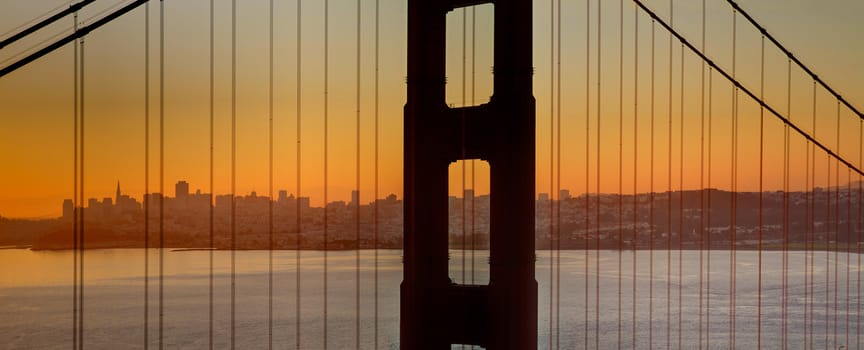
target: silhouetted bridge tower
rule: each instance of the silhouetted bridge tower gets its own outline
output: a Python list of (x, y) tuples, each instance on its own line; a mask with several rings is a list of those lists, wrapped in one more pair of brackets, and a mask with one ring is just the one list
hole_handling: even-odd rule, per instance
[[(537, 286), (534, 267), (535, 102), (532, 92), (532, 2), (528, 0), (456, 0), (444, 1), (408, 0), (408, 99), (405, 109), (404, 177), (405, 197), (404, 279), (401, 286), (401, 345), (403, 349), (444, 349), (453, 344), (470, 344), (483, 346), (488, 349), (531, 349), (537, 347)], [(448, 276), (448, 164), (462, 159), (484, 159), (490, 164), (491, 207), (490, 280), (488, 285), (457, 285)], [(445, 102), (445, 72), (446, 14), (456, 8), (494, 2), (494, 92), (489, 103), (474, 107), (449, 108)]]

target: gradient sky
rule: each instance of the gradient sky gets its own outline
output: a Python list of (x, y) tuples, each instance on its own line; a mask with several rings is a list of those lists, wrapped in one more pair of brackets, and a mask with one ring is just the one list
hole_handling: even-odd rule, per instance
[[(598, 190), (597, 95), (601, 104), (599, 191), (618, 192), (618, 132), (623, 131), (623, 192), (633, 193), (635, 153), (638, 192), (652, 190), (650, 161), (651, 21), (644, 13), (639, 15), (638, 61), (634, 51), (634, 5), (624, 0), (624, 51), (619, 51), (619, 1), (600, 1), (600, 86), (597, 90), (597, 1), (590, 1), (590, 22), (586, 22), (586, 0), (564, 0), (562, 5), (561, 96), (561, 186), (575, 194)], [(0, 216), (39, 217), (59, 215), (62, 200), (73, 196), (73, 49), (69, 45), (0, 80)], [(139, 199), (144, 191), (145, 61), (144, 7), (87, 36), (85, 44), (85, 196), (111, 197), (119, 180), (125, 192)], [(165, 1), (164, 191), (173, 196), (173, 183), (186, 179), (194, 189), (209, 192), (209, 31), (208, 0)], [(778, 39), (856, 106), (864, 106), (864, 46), (860, 45), (864, 32), (858, 17), (864, 10), (864, 3), (853, 0), (750, 0), (739, 2)], [(237, 110), (237, 194), (268, 193), (268, 0), (238, 1)], [(356, 1), (330, 0), (329, 25), (329, 99), (328, 200), (348, 200), (356, 184)], [(379, 197), (392, 193), (402, 196), (402, 109), (405, 99), (406, 1), (380, 0)], [(301, 193), (318, 205), (323, 199), (324, 1), (302, 2), (301, 84)], [(297, 1), (275, 1), (274, 92), (274, 189), (297, 194)], [(684, 126), (681, 130), (681, 48), (677, 42), (672, 45), (672, 189), (678, 189), (681, 170), (684, 188), (698, 188), (707, 178), (700, 180), (701, 63), (691, 52), (684, 53)], [(230, 1), (216, 0), (214, 192), (230, 193), (231, 41)], [(550, 1), (535, 1), (534, 11), (537, 120), (537, 192), (550, 192), (550, 146), (557, 146), (557, 139), (550, 138), (550, 112), (557, 102), (550, 93), (554, 63), (550, 61)], [(361, 2), (360, 190), (363, 202), (371, 200), (374, 187), (374, 0)], [(794, 122), (812, 131), (812, 81), (793, 66), (790, 108), (787, 103), (787, 60), (766, 42), (765, 97), (778, 111), (790, 111)], [(654, 191), (669, 189), (669, 34), (658, 27), (655, 33), (655, 105)], [(711, 187), (729, 188), (731, 176), (731, 85), (715, 73), (713, 89)], [(859, 120), (841, 108), (838, 143), (837, 104), (824, 91), (818, 90), (816, 137), (858, 165), (859, 155)], [(448, 16), (448, 104), (471, 104), (471, 11), (465, 12), (468, 29), (464, 102), (462, 65), (463, 11)], [(740, 93), (738, 190), (758, 190), (759, 106)], [(150, 191), (159, 192), (159, 2), (150, 6)], [(731, 73), (732, 9), (721, 0), (708, 0), (706, 53)], [(476, 81), (473, 103), (485, 103), (491, 93), (492, 6), (477, 7)], [(736, 74), (749, 89), (760, 91), (760, 34), (738, 17)], [(782, 189), (783, 128), (765, 113), (765, 189)], [(9, 0), (0, 5), (0, 33), (5, 33), (68, 1)], [(674, 25), (690, 40), (701, 47), (701, 1), (674, 1)], [(806, 147), (801, 138), (793, 135), (790, 147), (792, 189), (803, 189)], [(5, 61), (71, 26), (71, 19), (47, 28), (45, 34), (2, 50), (0, 61)], [(634, 145), (634, 62), (638, 62), (638, 132)], [(451, 194), (461, 192), (461, 165), (451, 166)], [(816, 185), (826, 185), (827, 159), (819, 153)], [(619, 63), (623, 55), (623, 124), (619, 124)], [(487, 192), (488, 167), (477, 170), (476, 191)], [(669, 19), (669, 1), (648, 1), (648, 6)], [(589, 170), (586, 190), (586, 100), (589, 104)], [(87, 19), (114, 2), (101, 0), (81, 15)], [(586, 50), (586, 23), (590, 23), (590, 49)], [(679, 144), (684, 143), (683, 167), (680, 171)], [(840, 184), (848, 181), (846, 169), (841, 171)], [(586, 82), (586, 52), (591, 74)], [(838, 180), (831, 164), (833, 185)]]

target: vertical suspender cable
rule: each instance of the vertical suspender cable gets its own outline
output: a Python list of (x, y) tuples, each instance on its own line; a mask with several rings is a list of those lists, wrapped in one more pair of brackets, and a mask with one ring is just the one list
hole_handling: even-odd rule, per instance
[[(805, 350), (809, 344), (808, 341), (809, 335), (807, 331), (808, 327), (809, 316), (807, 310), (809, 302), (809, 287), (810, 279), (808, 266), (809, 264), (809, 244), (808, 244), (810, 233), (809, 227), (810, 207), (810, 167), (809, 142), (806, 143), (805, 166), (805, 185), (804, 189), (805, 199), (804, 236), (804, 296), (803, 300), (804, 312), (803, 318), (804, 322), (803, 342)], [(787, 115), (791, 116), (791, 59), (787, 59)], [(784, 130), (785, 138), (791, 143), (788, 126), (784, 124)], [(786, 229), (788, 235), (789, 225), (789, 214), (787, 208)], [(789, 163), (789, 155), (787, 151), (787, 163)], [(787, 181), (787, 186), (791, 185)], [(787, 187), (786, 192), (790, 191)]]
[[(813, 342), (815, 341), (814, 334), (815, 317), (814, 313), (815, 307), (815, 270), (815, 252), (816, 248), (815, 244), (816, 238), (815, 226), (816, 210), (816, 146), (814, 144), (810, 153), (811, 159), (810, 163), (811, 179), (812, 183), (811, 196), (810, 225), (811, 240), (810, 241), (810, 248), (811, 254), (809, 275), (810, 273), (810, 303), (809, 308), (810, 328), (809, 330), (810, 334), (811, 350), (813, 347)], [(813, 137), (816, 138), (816, 86), (814, 81), (813, 87), (812, 120)]]
[[(79, 211), (83, 211), (83, 201), (80, 201), (78, 182), (79, 170), (79, 89), (79, 56), (78, 41), (73, 44), (74, 51), (73, 52), (73, 101), (73, 169), (73, 349), (78, 349), (78, 315), (79, 311), (78, 294), (78, 276), (79, 272), (78, 257), (79, 252), (78, 248), (79, 222)], [(73, 26), (75, 31), (77, 31), (78, 25), (78, 14), (76, 10), (73, 19)]]
[(215, 112), (214, 105), (215, 101), (214, 78), (214, 38), (215, 34), (214, 21), (214, 0), (210, 0), (209, 5), (209, 81), (209, 170), (209, 196), (208, 201), (209, 223), (209, 287), (209, 307), (208, 314), (209, 318), (208, 331), (209, 340), (208, 345), (209, 349), (213, 350), (214, 344), (214, 251), (215, 247), (214, 236), (214, 181), (214, 126)]
[[(759, 168), (758, 227), (757, 231), (758, 239), (758, 279), (757, 312), (757, 348), (761, 349), (762, 341), (762, 314), (761, 310), (762, 304), (762, 289), (763, 277), (762, 273), (763, 259), (762, 251), (763, 245), (763, 183), (764, 175), (763, 171), (764, 159), (764, 108), (760, 104), (759, 149)], [(761, 38), (760, 65), (760, 99), (764, 99), (764, 34)], [(783, 262), (784, 294), (782, 312), (785, 325), (785, 292), (786, 256), (784, 249)]]
[[(845, 333), (845, 339), (844, 343), (848, 348), (849, 340), (849, 305), (850, 297), (849, 299), (850, 288), (849, 284), (850, 278), (850, 271), (851, 259), (849, 247), (851, 243), (851, 210), (852, 204), (851, 200), (852, 188), (852, 180), (851, 169), (847, 169), (847, 187), (846, 196), (847, 200), (846, 207), (847, 211), (846, 226), (846, 232), (847, 232), (845, 249), (846, 251), (846, 272), (845, 313), (844, 311), (845, 319), (845, 323), (844, 327)], [(840, 105), (838, 100), (838, 111)]]
[(360, 91), (361, 75), (361, 40), (361, 1), (357, 0), (356, 4), (357, 8), (356, 38), (357, 42), (356, 47), (356, 147), (356, 186), (357, 193), (355, 207), (355, 263), (356, 267), (355, 274), (355, 332), (356, 348), (360, 350), (360, 247), (360, 179), (361, 153), (360, 142), (360, 123), (361, 119), (360, 110), (361, 89)]
[(618, 127), (619, 131), (618, 140), (618, 204), (618, 262), (618, 296), (617, 301), (618, 305), (617, 310), (617, 348), (620, 350), (622, 346), (621, 340), (622, 322), (622, 266), (623, 244), (623, 127), (623, 107), (624, 95), (623, 91), (624, 73), (624, 0), (619, 0), (619, 7), (619, 102), (619, 122)]
[(374, 211), (373, 215), (374, 245), (374, 335), (374, 349), (378, 350), (378, 333), (379, 329), (378, 309), (379, 305), (378, 294), (378, 275), (379, 253), (378, 249), (379, 229), (378, 215), (379, 181), (379, 150), (378, 146), (379, 140), (379, 38), (379, 19), (380, 13), (379, 0), (375, 0), (375, 41), (374, 64), (375, 68), (374, 87), (374, 181), (374, 194), (373, 199)]
[[(551, 195), (554, 190), (554, 118), (555, 96), (554, 92), (555, 68), (554, 62), (555, 46), (555, 0), (550, 0), (550, 14), (549, 23), (550, 27), (549, 36), (549, 48), (550, 52), (549, 59), (550, 68), (549, 85), (550, 90), (549, 97), (549, 122), (550, 128), (549, 135), (550, 139), (549, 147), (550, 153), (549, 176), (549, 191)], [(549, 244), (549, 298), (548, 349), (554, 349), (554, 301), (554, 235), (552, 202), (550, 197), (549, 217), (550, 223), (548, 228)]]
[(632, 273), (632, 308), (631, 331), (632, 342), (631, 347), (636, 349), (636, 326), (637, 322), (636, 318), (637, 294), (637, 277), (638, 237), (638, 200), (639, 196), (638, 191), (638, 130), (638, 117), (639, 113), (638, 106), (639, 51), (639, 24), (638, 20), (639, 16), (639, 9), (634, 7), (634, 87), (633, 138), (633, 234), (632, 245), (633, 251), (631, 271)]
[[(736, 263), (737, 223), (737, 131), (738, 125), (737, 86), (733, 86), (732, 95), (732, 119), (731, 142), (731, 173), (730, 177), (731, 185), (730, 242), (730, 277), (729, 286), (730, 290), (729, 313), (729, 343), (731, 348), (735, 348), (735, 303), (736, 299), (735, 295)], [(737, 27), (737, 12), (733, 10), (732, 47), (732, 73), (733, 79), (736, 75)]]
[[(462, 182), (461, 193), (462, 197), (461, 206), (461, 245), (460, 249), (461, 257), (461, 284), (466, 284), (466, 272), (467, 253), (465, 249), (467, 242), (467, 225), (466, 221), (467, 187), (467, 170), (466, 151), (465, 112), (462, 108), (460, 119), (462, 128), (461, 129), (461, 172)], [(461, 103), (463, 108), (466, 106), (467, 98), (467, 81), (466, 77), (467, 67), (467, 11), (464, 7), (461, 9), (462, 17), (462, 31), (461, 90)], [(468, 317), (463, 313), (463, 317)], [(464, 349), (464, 343), (461, 347)]]
[[(460, 249), (461, 257), (461, 278), (460, 283), (465, 285), (466, 279), (466, 253), (465, 248), (467, 240), (466, 237), (467, 232), (466, 219), (466, 190), (467, 168), (465, 140), (466, 138), (465, 125), (465, 111), (461, 108), (460, 118), (461, 126), (460, 130), (461, 172), (461, 215), (460, 219), (461, 229), (461, 245)], [(462, 108), (466, 106), (466, 79), (465, 75), (466, 71), (467, 35), (467, 10), (462, 7), (462, 41), (461, 100)], [(463, 314), (457, 317), (468, 318), (466, 313), (463, 309)], [(465, 350), (465, 345), (461, 344), (461, 349)]]
[[(861, 348), (860, 337), (861, 339), (861, 306), (862, 302), (861, 295), (861, 270), (862, 241), (861, 237), (862, 227), (862, 180), (859, 175), (857, 204), (858, 209), (856, 237), (857, 269), (856, 315), (856, 348)], [(859, 120), (859, 166), (864, 163), (864, 120)]]
[[(554, 190), (554, 123), (555, 101), (555, 66), (554, 62), (555, 46), (555, 0), (550, 0), (550, 54), (549, 58), (550, 68), (550, 103), (549, 107), (550, 137), (549, 149), (550, 149), (549, 181), (549, 191), (551, 196)], [(554, 230), (553, 223), (554, 213), (550, 196), (549, 205), (549, 252), (549, 320), (548, 341), (550, 350), (554, 348), (554, 339), (557, 332), (554, 323), (555, 309), (553, 309), (554, 303), (554, 261)]]
[[(806, 140), (805, 169), (805, 251), (804, 273), (805, 279), (804, 294), (804, 306), (805, 348), (808, 347), (812, 348), (813, 339), (811, 330), (812, 320), (812, 314), (809, 312), (813, 296), (812, 291), (813, 277), (811, 273), (812, 262), (813, 262), (812, 256), (811, 243), (813, 232), (811, 224), (813, 208), (812, 207), (813, 189), (815, 186), (815, 179), (812, 175), (811, 169), (813, 168), (810, 149), (810, 142)], [(787, 60), (787, 67), (789, 79), (787, 97), (791, 110), (791, 60)]]
[[(600, 223), (601, 191), (600, 187), (601, 179), (600, 174), (601, 158), (600, 154), (601, 150), (600, 124), (601, 120), (601, 42), (601, 13), (602, 3), (598, 0), (597, 5), (597, 93), (597, 104), (596, 139), (597, 146), (596, 153), (597, 157), (596, 172), (596, 185), (595, 230), (596, 232), (595, 243), (595, 323), (594, 327), (595, 333), (595, 348), (600, 349), (600, 315), (600, 234), (601, 230)], [(559, 133), (560, 131), (560, 122), (559, 124)]]
[[(79, 149), (80, 153), (79, 160), (80, 161), (79, 168), (80, 173), (79, 180), (79, 195), (82, 208), (85, 196), (84, 192), (85, 170), (84, 166), (85, 144), (85, 84), (85, 39), (82, 37), (80, 41), (80, 52), (79, 97), (80, 101), (78, 105), (79, 109), (80, 128)], [(85, 214), (83, 209), (80, 210), (78, 244), (80, 251), (78, 255), (79, 261), (78, 301), (79, 308), (78, 319), (78, 349), (84, 349), (84, 277), (85, 267), (84, 263), (85, 247), (85, 231), (84, 224)]]
[[(790, 169), (791, 165), (790, 158), (791, 154), (790, 150), (791, 139), (789, 133), (788, 125), (784, 124), (784, 177), (783, 181), (784, 185), (784, 213), (782, 227), (783, 227), (784, 253), (786, 262), (784, 269), (784, 278), (783, 283), (785, 299), (784, 300), (784, 318), (782, 324), (782, 347), (785, 349), (788, 345), (788, 312), (789, 264), (789, 238), (790, 224), (789, 193), (791, 185), (790, 178)], [(791, 119), (791, 107), (786, 115)]]
[(711, 309), (711, 273), (712, 225), (712, 191), (711, 187), (712, 173), (712, 144), (713, 138), (712, 134), (713, 118), (713, 67), (709, 67), (708, 72), (708, 123), (707, 170), (707, 211), (707, 233), (706, 276), (706, 319), (705, 330), (706, 348), (710, 348), (711, 340), (710, 336), (711, 332), (711, 325), (710, 321)]
[[(804, 189), (805, 199), (804, 238), (804, 297), (803, 299), (804, 313), (803, 317), (804, 323), (803, 341), (805, 349), (812, 344), (812, 340), (808, 342), (810, 335), (808, 331), (809, 318), (808, 308), (810, 295), (809, 286), (810, 282), (809, 269), (809, 263), (810, 259), (809, 252), (810, 228), (809, 222), (810, 218), (810, 199), (811, 195), (810, 184), (810, 147), (809, 142), (806, 142), (805, 167), (805, 185)], [(791, 110), (791, 59), (787, 59), (787, 107), (790, 112)], [(788, 128), (784, 123), (784, 130), (787, 134), (786, 138), (789, 139)]]
[[(831, 293), (830, 282), (831, 280), (830, 275), (831, 271), (830, 260), (830, 242), (831, 220), (831, 156), (826, 153), (826, 181), (827, 179), (826, 191), (825, 233), (824, 235), (825, 253), (825, 320), (824, 324), (825, 328), (825, 343), (827, 348), (830, 344), (830, 336), (829, 334), (831, 325), (830, 300)], [(814, 107), (816, 100), (816, 92), (817, 86), (814, 80)]]
[[(476, 101), (475, 97), (476, 87), (476, 7), (472, 7), (472, 41), (471, 82), (471, 105), (475, 105)], [(476, 196), (472, 196), (471, 209), (471, 284), (475, 284), (475, 244), (476, 238), (475, 221), (476, 217), (475, 212), (475, 202)], [(471, 188), (476, 190), (476, 171), (475, 160), (472, 158), (471, 163), (472, 171)]]
[(325, 0), (324, 3), (324, 93), (324, 109), (323, 113), (324, 125), (324, 132), (323, 147), (324, 153), (323, 176), (324, 180), (323, 199), (324, 206), (323, 225), (324, 251), (323, 268), (324, 276), (323, 285), (324, 289), (323, 322), (323, 348), (327, 350), (328, 334), (328, 240), (328, 211), (327, 207), (328, 195), (328, 150), (329, 94), (329, 1)]
[(165, 195), (164, 186), (164, 76), (165, 51), (164, 38), (165, 21), (164, 10), (164, 0), (160, 0), (160, 20), (159, 37), (160, 41), (159, 86), (159, 116), (160, 120), (159, 141), (159, 163), (160, 161), (159, 186), (160, 193), (159, 202), (159, 303), (159, 319), (158, 324), (159, 346), (160, 350), (164, 347), (163, 339), (164, 317), (164, 199)]
[[(667, 350), (671, 349), (671, 268), (672, 204), (672, 160), (673, 127), (673, 36), (670, 31), (669, 36), (669, 58), (668, 71), (669, 81), (668, 85), (669, 89), (668, 98), (668, 136), (667, 171), (667, 212), (666, 235), (666, 302), (666, 346)], [(673, 0), (670, 0), (670, 26), (674, 25), (674, 7)]]
[(783, 205), (782, 228), (783, 242), (782, 246), (783, 252), (783, 267), (782, 282), (783, 296), (781, 332), (781, 348), (786, 349), (788, 345), (787, 331), (788, 329), (788, 298), (789, 294), (788, 290), (789, 286), (789, 223), (790, 219), (789, 210), (789, 195), (790, 181), (789, 183), (790, 171), (789, 150), (791, 141), (788, 134), (788, 126), (784, 124), (784, 154), (783, 191)]
[[(465, 114), (463, 109), (461, 114), (462, 132), (461, 136), (462, 180), (462, 210), (461, 225), (462, 229), (461, 236), (461, 283), (465, 284), (467, 280), (466, 278), (467, 274), (466, 268), (467, 258), (467, 253), (465, 248), (467, 244), (467, 224), (466, 220), (467, 188), (467, 168), (465, 138), (466, 138), (465, 127)], [(467, 9), (462, 7), (462, 55), (461, 88), (462, 107), (464, 108), (467, 104), (467, 80), (466, 76), (467, 68)]]
[[(701, 64), (700, 75), (700, 170), (700, 183), (699, 187), (700, 195), (699, 256), (699, 319), (698, 323), (699, 333), (699, 350), (702, 350), (703, 346), (703, 274), (704, 270), (703, 265), (703, 258), (705, 227), (705, 185), (704, 181), (705, 173), (705, 64), (704, 60), (700, 60)], [(702, 12), (701, 27), (702, 27), (701, 48), (702, 52), (705, 52), (705, 25), (706, 1), (702, 0), (702, 4), (701, 8)]]
[[(475, 105), (476, 69), (476, 7), (471, 7), (472, 19), (472, 31), (471, 76), (471, 105)], [(475, 220), (475, 202), (476, 196), (472, 196), (471, 209), (471, 272), (470, 283), (475, 285), (475, 243), (476, 239)], [(471, 159), (471, 172), (472, 176), (471, 183), (471, 188), (476, 190), (476, 171), (475, 160)]]
[(684, 144), (684, 96), (685, 92), (684, 85), (684, 46), (682, 42), (681, 48), (680, 103), (679, 152), (679, 212), (678, 235), (678, 322), (677, 333), (678, 339), (677, 346), (680, 350), (682, 346), (682, 308), (683, 262), (682, 241), (684, 233)]
[(598, 0), (597, 3), (597, 165), (596, 174), (597, 178), (596, 189), (597, 203), (594, 209), (595, 216), (594, 225), (596, 233), (594, 242), (595, 246), (594, 251), (594, 349), (600, 349), (600, 199), (600, 103), (600, 24), (601, 26), (600, 17), (601, 2)]
[[(837, 252), (838, 226), (837, 222), (839, 210), (839, 160), (834, 167), (835, 186), (834, 193), (834, 203), (832, 206), (834, 208), (833, 221), (833, 225), (831, 225), (832, 218), (831, 209), (828, 210), (828, 217), (826, 221), (828, 223), (827, 228), (833, 232), (833, 240), (830, 235), (826, 237), (828, 245), (826, 248), (831, 249), (831, 241), (834, 240), (834, 267), (833, 271), (834, 275), (833, 292), (833, 308), (832, 322), (830, 322), (832, 333), (832, 343), (836, 345), (837, 331), (837, 282)], [(831, 205), (831, 186), (828, 186), (829, 205)], [(828, 155), (829, 168), (832, 160), (830, 155)], [(827, 276), (829, 280), (831, 279), (830, 272)], [(830, 255), (825, 260), (830, 260)], [(837, 134), (839, 138), (839, 128)], [(839, 148), (839, 141), (837, 145)], [(836, 151), (839, 153), (839, 149)], [(829, 179), (830, 182), (830, 174)]]
[(378, 275), (379, 253), (378, 249), (379, 229), (378, 215), (379, 181), (379, 106), (379, 43), (380, 39), (379, 32), (379, 17), (380, 15), (379, 0), (375, 0), (375, 41), (374, 64), (375, 68), (374, 87), (374, 170), (374, 195), (373, 199), (374, 203), (373, 223), (374, 237), (374, 336), (374, 349), (378, 349), (379, 318), (378, 311), (379, 304), (378, 295)]
[(302, 42), (301, 29), (302, 20), (301, 11), (302, 0), (297, 0), (296, 19), (297, 26), (296, 51), (296, 111), (296, 187), (297, 195), (295, 205), (295, 317), (295, 349), (299, 350), (301, 347), (301, 238), (302, 234), (301, 189), (301, 122), (302, 92), (301, 94), (302, 71), (302, 63), (301, 46)]
[[(585, 125), (585, 227), (584, 248), (585, 252), (584, 277), (585, 275), (584, 306), (584, 348), (588, 350), (589, 335), (588, 337), (589, 323), (589, 287), (590, 283), (589, 272), (590, 227), (590, 180), (590, 107), (591, 103), (590, 98), (590, 40), (591, 36), (590, 21), (590, 0), (586, 3), (586, 67)], [(552, 204), (550, 196), (550, 206)]]
[[(471, 64), (471, 106), (476, 105), (476, 33), (476, 6), (471, 8), (472, 12), (472, 41), (471, 55), (472, 59)], [(475, 210), (476, 200), (476, 192), (474, 192), (475, 196), (472, 196), (471, 205), (471, 242), (470, 246), (471, 262), (471, 269), (470, 284), (475, 284), (475, 271), (476, 267), (475, 263), (476, 237), (476, 214)], [(471, 188), (476, 190), (476, 159), (471, 159)], [(477, 348), (472, 345), (472, 350)]]
[[(655, 197), (654, 188), (654, 161), (655, 115), (655, 54), (656, 20), (652, 18), (651, 35), (651, 73), (650, 78), (651, 80), (650, 91), (650, 171), (649, 196), (650, 200), (649, 216), (649, 320), (653, 320), (653, 302), (654, 298), (653, 294), (654, 276), (654, 235), (655, 231), (654, 224)], [(649, 347), (653, 347), (653, 321), (649, 321)]]
[(232, 53), (231, 60), (231, 229), (231, 251), (230, 262), (231, 266), (230, 311), (230, 349), (235, 349), (236, 321), (236, 225), (236, 108), (236, 66), (237, 56), (236, 52), (237, 40), (237, 7), (236, 0), (231, 0), (232, 14), (231, 28), (232, 34), (231, 49)]
[(144, 49), (144, 81), (144, 179), (144, 194), (143, 198), (144, 212), (144, 322), (144, 349), (149, 349), (149, 263), (150, 231), (149, 227), (150, 219), (150, 207), (149, 180), (150, 169), (149, 164), (150, 157), (149, 153), (150, 143), (150, 5), (149, 2), (145, 4)]
[[(838, 286), (839, 254), (839, 238), (840, 228), (839, 224), (840, 204), (840, 163), (838, 158), (834, 163), (835, 165), (835, 187), (834, 239), (834, 279), (833, 324), (833, 342), (837, 345), (838, 311), (838, 295), (839, 291)], [(840, 103), (838, 99), (837, 104), (837, 117), (836, 140), (836, 151), (839, 158), (840, 152)]]
[(830, 343), (831, 315), (830, 309), (831, 305), (831, 296), (830, 279), (831, 270), (830, 261), (831, 253), (830, 255), (831, 207), (831, 156), (826, 154), (826, 177), (827, 181), (826, 190), (825, 234), (824, 236), (825, 252), (825, 265), (826, 269), (825, 278), (825, 323), (825, 343), (827, 347)]
[(268, 197), (268, 349), (273, 350), (273, 248), (274, 243), (273, 206), (273, 153), (274, 133), (273, 129), (274, 117), (274, 49), (273, 26), (274, 17), (273, 13), (274, 1), (270, 0), (269, 2), (268, 39), (269, 58), (268, 105), (268, 113), (269, 117), (268, 134), (269, 147), (268, 152), (268, 188), (269, 192)]
[[(553, 284), (555, 288), (555, 349), (560, 348), (560, 335), (561, 331), (560, 324), (560, 262), (561, 232), (561, 200), (560, 196), (561, 182), (561, 131), (562, 127), (561, 120), (561, 45), (562, 41), (561, 20), (561, 0), (557, 0), (557, 17), (553, 23), (557, 23), (557, 46), (556, 50), (557, 58), (557, 65), (554, 69), (557, 75), (557, 91), (556, 95), (557, 119), (557, 151), (557, 179), (558, 200), (554, 245), (549, 247), (551, 257), (554, 252), (555, 258), (555, 281), (550, 284), (550, 293)], [(552, 241), (552, 234), (550, 231), (550, 241)], [(553, 139), (550, 138), (550, 147)], [(552, 154), (550, 151), (550, 161)]]

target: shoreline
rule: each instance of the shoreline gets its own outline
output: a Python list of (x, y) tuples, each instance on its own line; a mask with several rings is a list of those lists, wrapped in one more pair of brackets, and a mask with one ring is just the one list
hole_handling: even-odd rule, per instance
[[(233, 249), (201, 247), (152, 247), (148, 249), (165, 249), (171, 252), (219, 251), (298, 251), (324, 251), (326, 250), (319, 247), (283, 248), (237, 248)], [(833, 247), (827, 248), (823, 245), (818, 245), (813, 249), (803, 249), (799, 247), (792, 247), (785, 249), (785, 251), (796, 252), (812, 252), (831, 251), (855, 253), (863, 253), (864, 247)], [(731, 251), (728, 247), (713, 247), (709, 249), (700, 249), (696, 247), (686, 247), (667, 249), (660, 247), (639, 247), (635, 249), (621, 249), (622, 252), (633, 251), (679, 251)], [(571, 248), (552, 249), (544, 248), (536, 248), (535, 251), (616, 251), (620, 250), (613, 248), (599, 248), (591, 247), (587, 249), (583, 247), (575, 247)], [(31, 246), (1, 246), (0, 250), (6, 250), (25, 249), (33, 251), (45, 251), (49, 252), (74, 250), (71, 248), (35, 248)], [(124, 246), (108, 247), (83, 248), (87, 251), (130, 249), (146, 249), (143, 247), (136, 247)], [(736, 251), (761, 251), (757, 247), (748, 246), (746, 247), (736, 247)], [(767, 247), (763, 246), (762, 251), (784, 251), (783, 247), (771, 246)], [(326, 251), (355, 251), (358, 249), (348, 248), (330, 248)], [(378, 250), (402, 250), (402, 248), (386, 247), (377, 247)], [(372, 247), (363, 247), (358, 250), (365, 251), (377, 250)], [(488, 251), (488, 249), (474, 249), (474, 251)], [(459, 248), (451, 247), (450, 250), (460, 250)], [(463, 249), (470, 252), (470, 249)]]

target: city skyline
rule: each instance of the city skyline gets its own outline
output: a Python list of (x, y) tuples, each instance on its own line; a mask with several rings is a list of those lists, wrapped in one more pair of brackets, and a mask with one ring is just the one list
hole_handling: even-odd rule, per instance
[[(0, 130), (0, 158), (5, 159), (0, 178), (0, 215), (16, 217), (44, 217), (58, 214), (56, 203), (73, 195), (72, 72), (70, 47), (66, 47), (2, 79), (0, 99), (7, 126)], [(584, 135), (586, 112), (590, 119), (591, 135), (562, 138), (561, 163), (550, 164), (550, 120), (557, 114), (550, 90), (553, 63), (546, 22), (549, 3), (535, 1), (534, 93), (537, 105), (537, 193), (549, 191), (551, 165), (560, 164), (562, 187), (585, 192), (585, 146), (589, 145), (589, 168), (600, 167), (600, 192), (617, 192), (618, 154), (617, 3), (603, 2), (603, 22), (601, 116), (603, 120), (599, 153), (596, 130), (597, 95), (593, 86), (588, 111), (585, 107), (584, 28), (585, 15), (576, 4), (564, 3), (562, 59), (571, 63), (562, 70), (562, 134)], [(85, 198), (113, 191), (113, 179), (122, 178), (129, 193), (144, 193), (144, 54), (143, 11), (138, 10), (87, 37)], [(151, 5), (149, 192), (157, 188), (159, 171), (168, 179), (184, 178), (197, 184), (209, 184), (207, 17), (197, 8), (206, 2), (165, 2), (166, 20), (164, 168), (159, 169), (158, 30), (159, 25), (155, 5)], [(280, 39), (274, 48), (274, 187), (298, 192), (296, 174), (300, 173), (300, 194), (323, 201), (323, 4), (310, 2), (303, 9), (299, 106), (294, 2), (277, 4), (275, 34)], [(824, 7), (804, 0), (788, 1), (741, 1), (785, 45), (855, 105), (863, 105), (864, 91), (858, 82), (864, 81), (864, 49), (842, 42), (855, 42), (864, 32), (851, 14), (864, 11), (860, 2), (848, 1)], [(269, 160), (266, 133), (268, 126), (266, 21), (260, 20), (267, 9), (260, 3), (243, 3), (239, 11), (236, 187), (239, 194), (267, 188)], [(351, 6), (334, 5), (331, 9), (329, 109), (328, 199), (349, 200), (356, 183), (356, 150), (355, 41)], [(404, 105), (405, 46), (404, 21), (407, 10), (403, 1), (381, 3), (380, 77), (378, 193), (402, 194), (402, 109)], [(624, 63), (624, 193), (633, 193), (633, 172), (637, 170), (636, 192), (649, 191), (649, 123), (650, 20), (640, 20), (640, 98), (638, 144), (633, 145), (633, 62), (629, 57)], [(214, 102), (214, 191), (228, 193), (231, 183), (228, 8), (217, 1), (215, 15), (217, 21)], [(691, 190), (699, 186), (699, 62), (688, 54), (685, 58), (684, 178), (679, 179), (679, 72), (673, 72), (673, 186)], [(361, 3), (360, 192), (372, 193), (374, 184), (374, 65), (372, 3)], [(668, 35), (658, 35), (656, 42), (656, 111), (655, 190), (667, 187), (668, 107)], [(715, 75), (714, 145), (711, 187), (729, 189), (729, 103), (732, 90)], [(477, 8), (476, 92), (467, 89), (465, 104), (487, 102), (491, 85), (489, 46), (490, 5)], [(448, 15), (447, 103), (463, 106), (461, 61), (462, 11)], [(726, 4), (708, 2), (706, 52), (727, 70), (731, 66), (729, 37), (722, 35), (732, 23)], [(738, 70), (746, 86), (758, 91), (758, 34), (739, 23)], [(772, 50), (766, 50), (766, 99), (780, 110), (786, 112), (785, 61)], [(793, 69), (791, 120), (810, 130), (812, 82)], [(0, 15), (0, 33), (11, 30), (25, 18), (32, 18), (63, 1), (18, 2)], [(822, 92), (818, 97), (818, 139), (836, 149), (835, 103)], [(699, 3), (675, 2), (675, 25), (693, 42), (699, 44)], [(742, 98), (740, 149), (756, 148), (758, 107)], [(858, 160), (857, 126), (844, 111), (839, 150), (847, 159)], [(738, 188), (752, 190), (758, 187), (755, 152), (741, 152)], [(766, 149), (765, 188), (782, 188), (780, 149)], [(625, 1), (624, 56), (633, 56), (632, 8)], [(805, 150), (802, 139), (793, 136), (791, 168), (803, 167)], [(774, 121), (766, 121), (766, 143), (782, 143), (782, 128)], [(297, 169), (296, 129), (298, 113), (302, 123), (301, 170)], [(806, 182), (801, 173), (792, 173), (790, 188), (803, 189)], [(656, 1), (650, 5), (668, 17), (668, 3)], [(597, 172), (588, 173), (589, 191), (596, 192)], [(84, 19), (101, 9), (98, 3), (80, 14)], [(816, 170), (819, 185), (826, 186), (824, 167)], [(592, 56), (589, 78), (596, 81), (596, 58)], [(12, 54), (23, 47), (11, 46), (2, 54)], [(679, 60), (679, 48), (673, 44), (675, 65)], [(596, 54), (596, 39), (591, 39), (591, 51)], [(466, 76), (472, 69), (469, 55)]]

